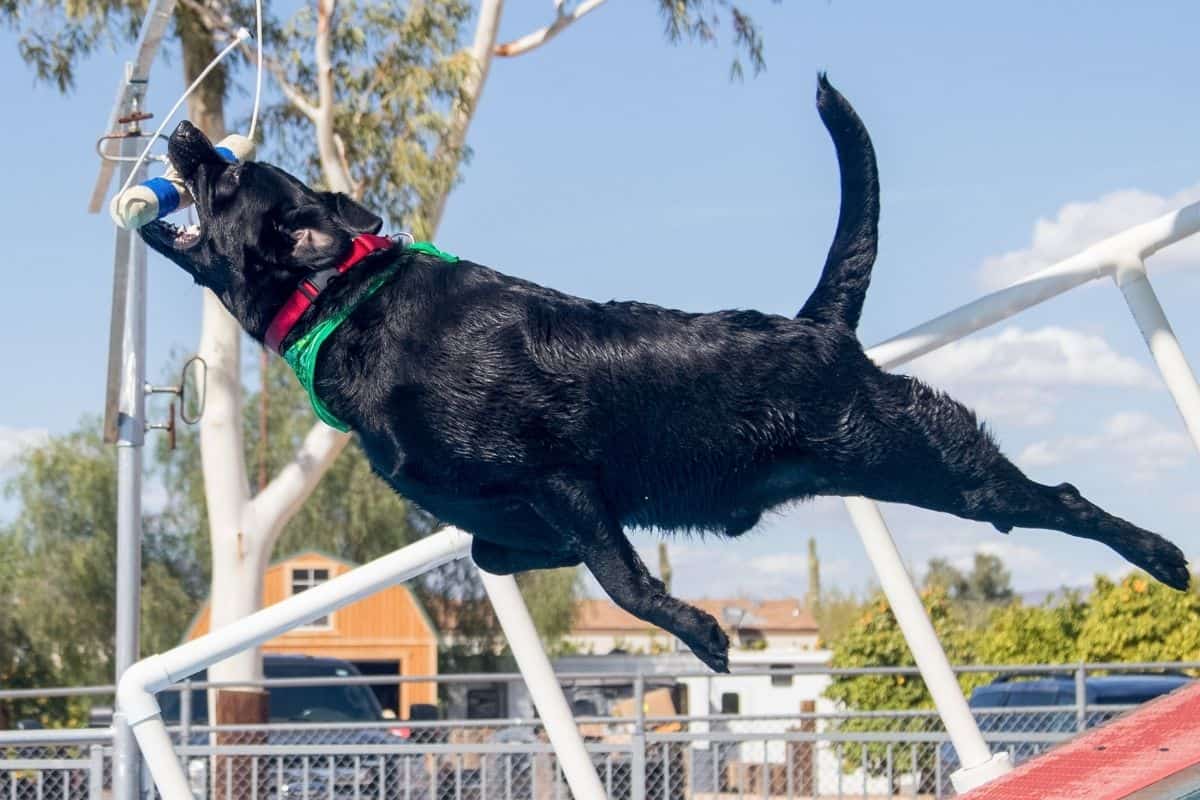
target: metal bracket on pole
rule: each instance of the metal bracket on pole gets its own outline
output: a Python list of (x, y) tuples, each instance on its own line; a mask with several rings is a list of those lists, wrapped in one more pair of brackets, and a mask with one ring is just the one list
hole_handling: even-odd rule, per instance
[[(125, 64), (125, 73), (118, 84), (116, 98), (108, 119), (104, 133), (109, 134), (118, 129), (120, 119), (142, 108), (148, 82), (149, 72), (174, 11), (176, 0), (158, 0), (152, 2), (139, 32), (134, 61)], [(89, 213), (99, 213), (103, 207), (112, 179), (115, 162), (103, 158), (88, 206)], [(102, 154), (114, 155), (103, 150)]]

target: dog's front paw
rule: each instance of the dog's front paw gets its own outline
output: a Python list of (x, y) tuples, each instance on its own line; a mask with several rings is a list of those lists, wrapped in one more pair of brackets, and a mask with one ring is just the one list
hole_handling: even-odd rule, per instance
[(714, 618), (708, 614), (689, 607), (690, 617), (678, 634), (682, 640), (693, 652), (696, 656), (715, 672), (728, 673), (728, 649), (730, 643), (728, 637)]

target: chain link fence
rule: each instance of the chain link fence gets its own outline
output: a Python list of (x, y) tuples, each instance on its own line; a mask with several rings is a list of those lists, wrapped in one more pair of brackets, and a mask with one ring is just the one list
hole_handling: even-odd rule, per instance
[[(794, 713), (714, 713), (713, 692), (669, 713), (656, 713), (654, 698), (686, 679), (687, 675), (638, 675), (561, 675), (606, 794), (614, 800), (798, 800), (816, 798), (952, 797), (950, 776), (960, 765), (939, 717), (931, 710), (846, 710), (815, 696)], [(571, 796), (544, 731), (534, 717), (379, 719), (364, 722), (284, 720), (260, 725), (208, 726), (202, 694), (180, 704), (171, 728), (195, 797), (203, 800), (568, 800)], [(1000, 675), (990, 686), (1033, 686), (1020, 678), (1059, 674), (1060, 693), (1053, 704), (973, 709), (981, 729), (993, 750), (1006, 750), (1018, 764), (1085, 728), (1104, 723), (1133, 705), (1097, 702), (1089, 674), (1098, 670), (1169, 671), (1181, 681), (1200, 664), (1079, 665), (1038, 668), (963, 668)], [(93, 729), (0, 731), (0, 800), (112, 800), (111, 727)], [(444, 676), (420, 680), (473, 685), (517, 685), (520, 676)], [(853, 676), (894, 675), (902, 668), (797, 671), (797, 675)], [(353, 677), (313, 683), (364, 686), (382, 679)], [(275, 692), (300, 683), (276, 680)], [(762, 673), (779, 682), (779, 668)], [(197, 682), (188, 689), (200, 693), (207, 685)], [(715, 685), (723, 678), (700, 674)]]

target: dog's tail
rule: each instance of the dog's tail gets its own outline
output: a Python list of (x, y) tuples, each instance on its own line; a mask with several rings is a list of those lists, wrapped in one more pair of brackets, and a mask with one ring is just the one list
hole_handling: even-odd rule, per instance
[(833, 87), (822, 72), (818, 80), (817, 104), (820, 115), (834, 142), (840, 169), (841, 185), (840, 213), (836, 233), (817, 285), (798, 315), (821, 322), (844, 323), (851, 331), (857, 327), (876, 254), (879, 210), (879, 185), (874, 151), (867, 131), (849, 102)]

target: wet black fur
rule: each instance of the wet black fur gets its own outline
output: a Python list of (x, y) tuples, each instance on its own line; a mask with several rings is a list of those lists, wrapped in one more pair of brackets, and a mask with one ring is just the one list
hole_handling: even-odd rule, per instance
[[(768, 508), (815, 495), (857, 495), (920, 506), (990, 523), (1004, 532), (1014, 527), (1050, 528), (1102, 542), (1173, 588), (1185, 589), (1189, 576), (1182, 552), (1166, 540), (1103, 512), (1068, 484), (1035, 484), (1004, 457), (970, 410), (913, 378), (882, 372), (866, 357), (855, 333), (875, 256), (879, 197), (874, 155), (867, 133), (851, 106), (821, 77), (816, 104), (834, 141), (841, 170), (841, 207), (837, 232), (818, 284), (796, 319), (745, 311), (692, 314), (634, 302), (598, 303), (569, 296), (465, 261), (450, 265), (418, 253), (389, 250), (335, 282), (291, 335), (356, 295), (377, 266), (399, 261), (398, 274), (327, 341), (318, 364), (318, 392), (337, 415), (353, 425), (376, 472), (398, 492), (476, 536), (472, 555), (483, 569), (500, 573), (584, 563), (620, 607), (681, 637), (712, 669), (726, 670), (728, 640), (713, 618), (669, 595), (644, 566), (623, 532), (623, 525), (699, 530), (737, 536), (752, 528)], [(314, 192), (281, 170), (259, 162), (227, 167), (196, 128), (183, 122), (171, 138), (170, 157), (197, 196), (202, 240), (188, 250), (175, 249), (170, 227), (159, 223), (143, 229), (146, 241), (215, 292), (253, 337), (262, 340), (268, 322), (304, 273), (339, 263), (353, 234), (380, 229), (380, 218), (343, 196)]]

